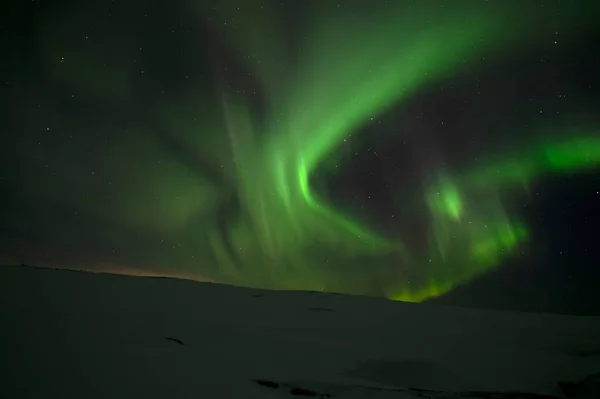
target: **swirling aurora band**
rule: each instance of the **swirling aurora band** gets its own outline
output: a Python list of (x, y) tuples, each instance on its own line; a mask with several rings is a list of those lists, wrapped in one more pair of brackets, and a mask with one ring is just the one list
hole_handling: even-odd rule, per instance
[[(240, 59), (248, 60), (248, 67), (258, 78), (265, 92), (268, 120), (260, 134), (253, 134), (255, 124), (242, 97), (226, 91), (223, 84), (223, 107), (235, 162), (235, 172), (228, 178), (235, 184), (244, 216), (226, 232), (235, 254), (230, 253), (215, 232), (211, 238), (224, 274), (231, 282), (252, 282), (252, 264), (259, 264), (267, 270), (273, 287), (319, 289), (344, 292), (367, 292), (373, 279), (377, 280), (382, 293), (389, 298), (407, 301), (419, 301), (445, 292), (479, 274), (496, 266), (528, 237), (527, 227), (510, 215), (499, 195), (504, 189), (529, 183), (542, 174), (574, 171), (598, 165), (600, 161), (600, 141), (593, 130), (574, 136), (572, 131), (559, 132), (554, 139), (525, 145), (526, 151), (498, 155), (499, 161), (457, 172), (438, 168), (423, 196), (431, 215), (429, 250), (425, 253), (409, 248), (398, 239), (378, 234), (338, 210), (311, 191), (310, 176), (339, 143), (366, 123), (369, 118), (408, 98), (421, 88), (450, 74), (461, 72), (466, 61), (514, 46), (535, 32), (549, 26), (560, 26), (563, 31), (572, 29), (582, 13), (598, 10), (572, 10), (547, 7), (547, 13), (531, 18), (523, 5), (509, 2), (492, 10), (472, 2), (459, 2), (443, 12), (429, 2), (427, 6), (388, 6), (387, 12), (337, 13), (334, 19), (321, 12), (307, 31), (294, 62), (287, 56), (274, 18), (241, 12), (235, 18), (235, 28), (225, 32), (232, 46), (240, 50)], [(221, 9), (223, 17), (231, 15)]]

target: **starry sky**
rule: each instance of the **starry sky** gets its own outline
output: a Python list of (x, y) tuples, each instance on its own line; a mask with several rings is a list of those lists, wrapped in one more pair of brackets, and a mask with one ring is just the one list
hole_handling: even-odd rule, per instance
[(598, 2), (457, 0), (391, 1), (159, 1), (135, 2), (96, 0), (81, 2), (12, 1), (0, 14), (1, 65), (0, 172), (0, 262), (146, 275), (170, 276), (274, 289), (303, 289), (379, 296), (397, 300), (576, 314), (600, 314), (600, 299), (593, 293), (600, 280), (600, 250), (596, 242), (600, 218), (600, 30), (595, 26), (600, 14)]

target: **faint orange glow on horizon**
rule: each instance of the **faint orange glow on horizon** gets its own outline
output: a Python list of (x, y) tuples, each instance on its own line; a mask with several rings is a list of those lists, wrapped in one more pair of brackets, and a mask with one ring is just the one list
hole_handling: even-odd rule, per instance
[(118, 265), (108, 262), (96, 262), (93, 268), (86, 269), (82, 268), (74, 269), (72, 270), (80, 270), (88, 272), (126, 275), (144, 277), (158, 277), (173, 278), (197, 281), (198, 282), (205, 282), (218, 283), (218, 281), (206, 277), (183, 271), (169, 272), (160, 272), (138, 268)]
[[(222, 283), (218, 281), (204, 276), (184, 271), (154, 271), (132, 266), (120, 265), (116, 263), (104, 261), (65, 261), (59, 265), (52, 262), (31, 260), (25, 261), (23, 259), (18, 261), (10, 258), (0, 258), (0, 265), (23, 265), (48, 269), (53, 269), (79, 271), (92, 273), (124, 275), (143, 277), (159, 277), (189, 280), (199, 282)], [(89, 266), (80, 266), (83, 264)]]

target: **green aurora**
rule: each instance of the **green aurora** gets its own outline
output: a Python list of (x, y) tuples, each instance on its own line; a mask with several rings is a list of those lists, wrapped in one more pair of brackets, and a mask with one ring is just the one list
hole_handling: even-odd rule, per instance
[[(279, 289), (302, 289), (382, 296), (397, 300), (420, 301), (445, 293), (498, 266), (525, 243), (532, 234), (505, 198), (525, 194), (533, 182), (544, 175), (577, 172), (600, 165), (600, 141), (597, 128), (576, 120), (563, 129), (548, 124), (523, 128), (523, 139), (478, 162), (450, 168), (434, 153), (422, 187), (413, 194), (427, 211), (425, 245), (415, 247), (404, 232), (386, 233), (342, 209), (315, 188), (314, 181), (343, 142), (362, 131), (371, 119), (403, 104), (446, 78), (469, 74), (473, 66), (528, 48), (544, 38), (542, 32), (559, 30), (563, 38), (595, 24), (600, 13), (600, 3), (564, 5), (558, 1), (488, 1), (371, 1), (352, 6), (327, 1), (305, 5), (298, 28), (285, 27), (279, 0), (264, 1), (260, 7), (227, 0), (187, 15), (199, 25), (206, 23), (259, 85), (265, 104), (258, 117), (252, 92), (238, 89), (233, 79), (218, 68), (219, 56), (213, 57), (218, 99), (209, 99), (191, 83), (184, 97), (170, 97), (147, 112), (159, 120), (117, 129), (103, 115), (78, 118), (77, 111), (57, 117), (58, 101), (41, 95), (34, 106), (28, 95), (42, 90), (34, 83), (17, 85), (10, 100), (17, 112), (9, 116), (18, 130), (14, 144), (0, 143), (0, 149), (9, 149), (0, 159), (7, 170), (22, 169), (5, 177), (4, 183), (20, 196), (10, 217), (14, 224), (38, 222), (38, 237), (53, 237), (55, 246), (85, 247), (85, 223), (94, 225), (93, 238), (103, 250), (132, 254), (115, 268), (142, 267), (167, 275), (181, 267), (187, 276), (240, 285)], [(44, 70), (74, 93), (83, 93), (118, 110), (122, 127), (130, 116), (123, 116), (136, 100), (132, 75), (141, 81), (154, 73), (150, 67), (139, 73), (141, 61), (109, 62), (132, 52), (141, 60), (146, 50), (133, 39), (119, 38), (139, 35), (137, 24), (114, 24), (110, 30), (117, 40), (102, 40), (107, 21), (83, 27), (79, 21), (100, 19), (100, 10), (79, 10), (80, 19), (61, 11), (36, 27)], [(183, 143), (177, 148), (154, 131), (157, 123)], [(51, 138), (27, 136), (28, 131), (47, 133)], [(163, 241), (173, 245), (169, 252), (158, 250)], [(84, 46), (96, 38), (94, 52)], [(110, 14), (118, 16), (118, 5), (111, 5)], [(134, 18), (122, 10), (124, 22)], [(411, 213), (411, 205), (397, 212)]]
[[(419, 254), (401, 242), (378, 234), (342, 213), (311, 190), (310, 178), (319, 165), (342, 140), (365, 124), (369, 118), (408, 98), (422, 87), (449, 74), (460, 73), (465, 61), (522, 44), (545, 24), (558, 24), (564, 29), (571, 29), (577, 13), (568, 18), (569, 10), (548, 9), (548, 13), (530, 18), (522, 5), (509, 2), (491, 12), (486, 4), (474, 6), (475, 2), (465, 2), (443, 12), (438, 11), (441, 4), (414, 7), (388, 6), (387, 12), (338, 14), (330, 19), (325, 11), (312, 21), (294, 61), (289, 60), (285, 80), (278, 69), (285, 54), (276, 25), (277, 18), (262, 16), (259, 30), (250, 28), (257, 17), (238, 12), (228, 36), (250, 68), (260, 77), (267, 94), (269, 119), (264, 134), (255, 133), (242, 99), (224, 95), (224, 107), (235, 156), (235, 180), (247, 220), (229, 232), (236, 253), (235, 260), (222, 247), (216, 246), (221, 262), (234, 280), (245, 281), (248, 276), (236, 273), (233, 263), (240, 259), (252, 259), (251, 264), (269, 265), (271, 278), (279, 288), (308, 288), (339, 291), (361, 291), (360, 274), (377, 274), (378, 263), (405, 270), (381, 281), (385, 295), (393, 300), (418, 301), (443, 293), (498, 264), (528, 237), (527, 227), (510, 217), (498, 193), (515, 185), (525, 186), (541, 174), (576, 170), (600, 164), (600, 141), (589, 132), (570, 138), (532, 144), (527, 152), (504, 155), (499, 162), (477, 167), (460, 174), (440, 169), (422, 199), (427, 202), (432, 222), (429, 251)], [(348, 271), (328, 274), (328, 262), (350, 263), (352, 259), (361, 259), (363, 269), (357, 276)]]

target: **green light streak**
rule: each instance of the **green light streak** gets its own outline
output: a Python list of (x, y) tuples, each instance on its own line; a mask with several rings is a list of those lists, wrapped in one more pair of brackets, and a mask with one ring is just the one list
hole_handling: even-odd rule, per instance
[[(284, 42), (277, 34), (275, 19), (266, 14), (260, 16), (260, 29), (254, 29), (238, 14), (235, 29), (226, 32), (265, 87), (269, 110), (266, 131), (254, 132), (254, 124), (240, 99), (223, 90), (223, 107), (236, 168), (236, 185), (247, 221), (228, 232), (238, 257), (250, 265), (265, 265), (270, 279), (280, 288), (297, 288), (351, 291), (350, 279), (338, 270), (329, 272), (322, 259), (340, 264), (347, 255), (372, 257), (359, 274), (368, 275), (383, 262), (395, 261), (391, 268), (416, 270), (409, 282), (403, 279), (382, 282), (389, 298), (411, 301), (419, 301), (445, 292), (496, 265), (529, 236), (526, 226), (508, 216), (497, 191), (506, 183), (528, 182), (542, 173), (577, 169), (600, 164), (600, 146), (596, 140), (581, 139), (543, 145), (527, 154), (506, 157), (498, 163), (472, 169), (461, 175), (443, 171), (423, 196), (431, 216), (430, 251), (423, 254), (412, 251), (403, 244), (376, 233), (343, 214), (310, 191), (309, 177), (340, 141), (378, 114), (445, 76), (459, 71), (470, 61), (515, 45), (544, 25), (558, 24), (567, 29), (572, 21), (563, 13), (559, 20), (551, 6), (543, 16), (528, 12), (521, 3), (509, 2), (492, 10), (469, 2), (459, 2), (446, 11), (431, 3), (411, 9), (398, 5), (390, 5), (384, 11), (362, 15), (351, 12), (330, 17), (324, 12), (315, 18), (293, 57), (285, 57)], [(217, 241), (214, 245), (229, 278), (248, 281), (250, 271), (240, 272)], [(312, 251), (319, 247), (319, 257)]]

